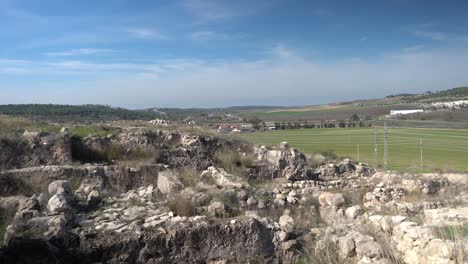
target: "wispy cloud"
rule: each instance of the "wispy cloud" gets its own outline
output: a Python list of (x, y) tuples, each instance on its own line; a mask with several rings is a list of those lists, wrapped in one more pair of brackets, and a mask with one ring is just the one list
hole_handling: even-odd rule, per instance
[(50, 56), (77, 56), (86, 55), (103, 54), (115, 52), (114, 50), (110, 49), (105, 49), (85, 48), (81, 48), (79, 49), (73, 49), (65, 51), (51, 52), (44, 53), (45, 55)]
[(129, 28), (125, 30), (125, 31), (135, 37), (143, 39), (156, 39), (160, 40), (167, 39), (167, 36), (163, 34), (159, 31), (155, 29), (149, 28)]
[(446, 33), (433, 31), (418, 30), (414, 32), (415, 36), (419, 37), (433, 39), (431, 40), (443, 41), (448, 39), (448, 37)]
[(420, 50), (424, 49), (425, 46), (423, 45), (413, 45), (415, 46), (411, 46), (403, 49), (404, 52), (411, 52), (422, 51)]
[(182, 7), (191, 14), (198, 18), (202, 20), (201, 22), (207, 22), (231, 19), (236, 18), (252, 15), (264, 10), (273, 5), (278, 1), (265, 0), (247, 1), (213, 0), (184, 0), (182, 3)]
[(223, 33), (220, 33), (212, 31), (197, 31), (190, 34), (189, 35), (190, 38), (196, 41), (219, 40), (222, 39), (227, 39), (228, 37), (228, 35)]

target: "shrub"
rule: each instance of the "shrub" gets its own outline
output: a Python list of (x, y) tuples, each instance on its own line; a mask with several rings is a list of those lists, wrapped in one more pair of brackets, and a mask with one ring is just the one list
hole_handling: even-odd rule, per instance
[(342, 193), (345, 200), (345, 206), (348, 207), (355, 205), (363, 205), (364, 199), (365, 194), (369, 191), (368, 190), (364, 188), (360, 188), (360, 189), (352, 191), (343, 191)]
[(21, 195), (30, 196), (35, 193), (34, 192), (34, 188), (23, 180), (17, 177), (10, 175), (4, 174), (6, 175), (0, 175), (0, 196), (6, 196)]
[(466, 259), (464, 248), (464, 242), (465, 244), (464, 238), (468, 236), (468, 224), (464, 223), (463, 225), (454, 225), (436, 226), (432, 227), (433, 233), (439, 238), (445, 240), (452, 240), (455, 244), (455, 249), (453, 253), (457, 263), (465, 263)]
[(383, 252), (383, 253), (382, 257), (388, 259), (392, 263), (398, 264), (402, 264), (405, 263), (402, 259), (398, 257), (398, 255), (397, 251), (393, 248), (392, 243), (392, 241), (388, 234), (385, 234), (376, 230), (373, 226), (369, 225), (365, 225), (359, 230), (363, 234), (368, 235), (373, 237), (377, 243), (381, 245)]
[(218, 193), (214, 195), (213, 196), (213, 200), (218, 201), (222, 203), (226, 206), (226, 214), (222, 217), (234, 217), (238, 215), (239, 215), (240, 211), (238, 210), (239, 206), (239, 202), (238, 201), (236, 192), (224, 191), (225, 192)]
[(253, 162), (251, 157), (242, 154), (235, 150), (227, 149), (221, 149), (215, 153), (215, 162), (218, 167), (225, 169), (228, 173), (236, 175), (242, 175), (245, 168), (251, 167)]
[(15, 213), (16, 210), (12, 209), (8, 210), (6, 209), (0, 208), (0, 246), (2, 246), (4, 242), (4, 238), (6, 229), (7, 227), (13, 220)]
[(190, 186), (195, 186), (199, 181), (198, 172), (195, 168), (191, 166), (186, 166), (188, 167), (183, 167), (183, 168), (179, 170), (179, 175), (180, 175), (185, 186), (189, 187)]
[(183, 216), (192, 216), (196, 215), (196, 209), (191, 200), (189, 197), (182, 195), (176, 195), (168, 201), (168, 205), (169, 209), (175, 213), (176, 215)]
[(296, 263), (305, 264), (311, 263), (318, 264), (329, 264), (331, 263), (336, 264), (347, 263), (347, 262), (339, 258), (337, 245), (331, 241), (327, 240), (325, 243), (324, 248), (316, 252), (315, 248), (317, 244), (315, 241), (306, 241), (304, 247), (304, 254), (302, 258)]

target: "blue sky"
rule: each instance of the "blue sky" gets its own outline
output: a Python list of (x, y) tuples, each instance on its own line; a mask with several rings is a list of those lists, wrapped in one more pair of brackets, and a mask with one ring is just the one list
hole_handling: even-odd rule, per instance
[(445, 89), (468, 84), (468, 1), (413, 1), (409, 0), (335, 1), (258, 0), (254, 1), (195, 0), (167, 1), (60, 1), (28, 0), (20, 1), (0, 0), (0, 104), (19, 103), (106, 104), (131, 108), (156, 107), (211, 107), (241, 105), (308, 105), (363, 98), (374, 98), (396, 93)]

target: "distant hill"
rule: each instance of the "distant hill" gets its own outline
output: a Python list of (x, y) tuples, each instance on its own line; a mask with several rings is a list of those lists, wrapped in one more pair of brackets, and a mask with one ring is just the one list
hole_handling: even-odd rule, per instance
[(468, 100), (468, 87), (459, 87), (446, 90), (434, 92), (427, 92), (422, 94), (412, 95), (403, 95), (399, 96), (400, 100), (405, 103), (429, 103), (439, 101), (445, 101), (464, 100)]
[(43, 104), (23, 104), (15, 105), (9, 104), (11, 105), (0, 105), (0, 114), (25, 117), (39, 120), (60, 121), (64, 121), (68, 122), (88, 120), (92, 121), (103, 120), (122, 120), (135, 119), (150, 120), (155, 118), (156, 114), (151, 112), (138, 110), (130, 110), (121, 108), (99, 105), (65, 105)]

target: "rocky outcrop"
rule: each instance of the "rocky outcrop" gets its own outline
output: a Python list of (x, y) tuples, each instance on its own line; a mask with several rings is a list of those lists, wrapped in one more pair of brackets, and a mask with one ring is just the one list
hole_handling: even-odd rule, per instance
[(51, 134), (26, 131), (22, 136), (15, 136), (0, 139), (0, 169), (10, 169), (43, 165), (64, 164), (72, 163), (71, 139), (68, 134)]
[(73, 166), (69, 165), (59, 166), (53, 166), (35, 167), (4, 171), (0, 172), (1, 175), (16, 177), (21, 179), (37, 187), (44, 186), (40, 189), (46, 190), (49, 183), (55, 180), (72, 180), (80, 182), (84, 180), (95, 180), (100, 182), (102, 189), (111, 192), (125, 192), (133, 188), (137, 188), (141, 186), (152, 184), (156, 184), (158, 173), (160, 169), (159, 165), (150, 165), (127, 166), (115, 165), (87, 165)]
[(163, 194), (169, 194), (174, 193), (179, 190), (183, 188), (183, 184), (180, 178), (177, 174), (170, 170), (164, 170), (166, 171), (161, 171), (158, 173), (157, 186), (159, 191)]

